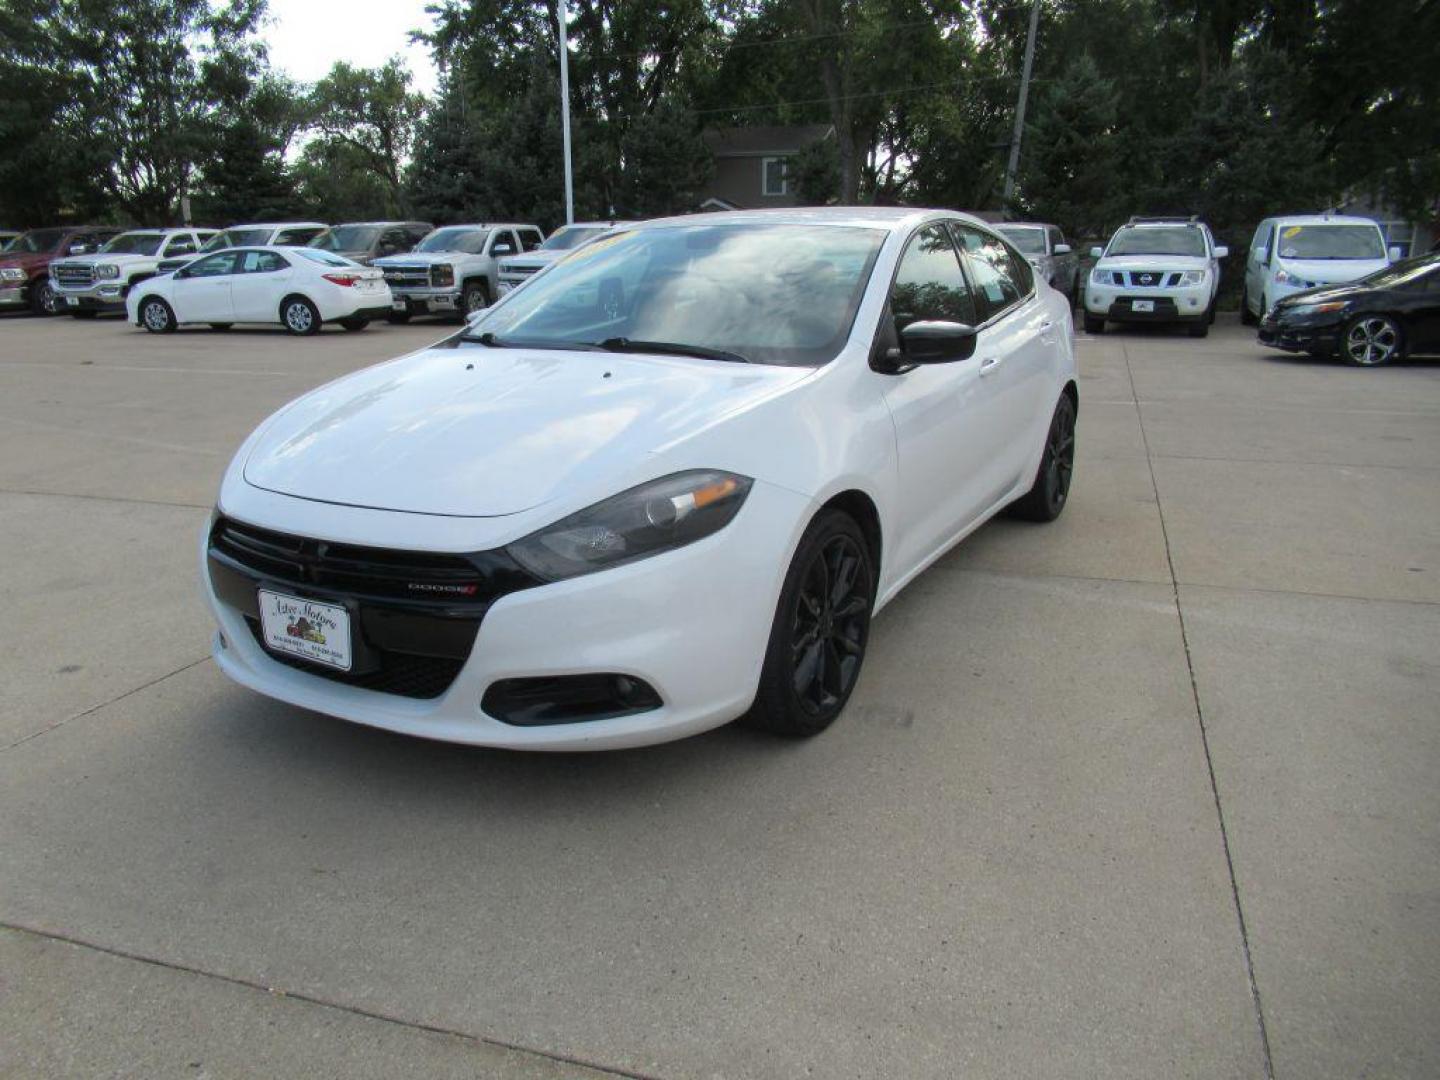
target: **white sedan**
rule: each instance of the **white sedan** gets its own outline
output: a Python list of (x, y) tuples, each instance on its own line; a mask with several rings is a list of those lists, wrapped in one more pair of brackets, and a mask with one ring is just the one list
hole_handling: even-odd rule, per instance
[(394, 731), (471, 744), (559, 750), (636, 746), (685, 736), (738, 719), (783, 735), (814, 735), (840, 715), (862, 669), (872, 616), (945, 551), (1001, 510), (1048, 522), (1065, 508), (1073, 469), (1077, 388), (1069, 304), (984, 223), (953, 212), (858, 208), (715, 214), (647, 222), (593, 242), (474, 318), (462, 332), (435, 347), (343, 377), (288, 404), (247, 438), (228, 469), (200, 553), (206, 594), (218, 626), (212, 649), (220, 668), (241, 684), (292, 704)]
[(307, 247), (265, 246), (234, 248), (203, 256), (168, 274), (150, 278), (131, 289), (126, 301), (128, 320), (154, 333), (170, 333), (180, 324), (203, 323), (222, 330), (236, 323), (280, 324), (295, 335), (317, 334), (324, 323), (334, 322), (349, 330), (362, 330), (372, 318), (385, 316), (392, 308), (392, 296), (381, 271), (359, 265), (339, 255)]

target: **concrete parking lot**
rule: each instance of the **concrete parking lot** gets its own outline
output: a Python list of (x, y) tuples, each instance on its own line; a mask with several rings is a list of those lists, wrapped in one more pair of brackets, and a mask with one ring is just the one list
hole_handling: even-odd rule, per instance
[(529, 756), (412, 741), (295, 710), (229, 685), (206, 657), (209, 627), (197, 594), (196, 540), (228, 456), (257, 420), (307, 387), (446, 333), (435, 323), (297, 340), (273, 331), (147, 335), (120, 322), (0, 318), (0, 951), (0, 1073), (6, 1076), (1071, 1077), (1432, 1077), (1440, 1068), (1440, 361), (1367, 372), (1264, 352), (1232, 321), (1201, 342), (1147, 331), (1081, 339), (1079, 458), (1070, 508), (1054, 527), (995, 521), (925, 574), (876, 620), (867, 668), (847, 714), (819, 740), (792, 744), (732, 728), (657, 749), (590, 756)]

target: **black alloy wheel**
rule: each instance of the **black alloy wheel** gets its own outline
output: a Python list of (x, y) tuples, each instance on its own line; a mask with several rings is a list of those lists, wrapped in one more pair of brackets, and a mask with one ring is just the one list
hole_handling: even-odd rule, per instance
[(857, 681), (864, 660), (875, 593), (875, 571), (867, 541), (855, 520), (843, 511), (828, 509), (817, 516), (802, 539), (783, 586), (754, 705), (742, 720), (746, 725), (779, 734), (798, 736), (814, 735), (827, 728), (842, 711)]
[(1050, 522), (1059, 517), (1066, 504), (1074, 470), (1076, 409), (1068, 394), (1062, 394), (1054, 412), (1046, 437), (1045, 446), (1035, 480), (1029, 492), (1011, 506), (1011, 510), (1017, 517), (1038, 522)]

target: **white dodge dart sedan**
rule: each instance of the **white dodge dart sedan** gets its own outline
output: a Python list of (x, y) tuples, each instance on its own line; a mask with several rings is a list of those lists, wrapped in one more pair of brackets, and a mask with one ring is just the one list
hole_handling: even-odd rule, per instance
[(841, 713), (861, 671), (873, 614), (950, 547), (1002, 509), (1039, 522), (1060, 515), (1071, 487), (1077, 395), (1070, 308), (1011, 247), (980, 221), (953, 212), (833, 208), (713, 214), (647, 222), (604, 237), (545, 270), (440, 345), (333, 381), (282, 408), (248, 438), (229, 467), (200, 554), (206, 593), (220, 627), (212, 645), (218, 665), (240, 684), (290, 703), (377, 727), (453, 742), (552, 750), (619, 748), (675, 739), (738, 719), (785, 736), (817, 734)]
[(364, 267), (341, 256), (314, 248), (285, 246), (236, 247), (200, 257), (167, 274), (150, 278), (131, 288), (126, 301), (128, 320), (154, 333), (172, 333), (181, 324), (203, 323), (222, 331), (237, 323), (277, 323), (295, 335), (317, 334), (325, 322), (337, 323), (347, 330), (363, 330), (372, 318), (387, 316), (392, 307), (392, 296), (380, 270)]

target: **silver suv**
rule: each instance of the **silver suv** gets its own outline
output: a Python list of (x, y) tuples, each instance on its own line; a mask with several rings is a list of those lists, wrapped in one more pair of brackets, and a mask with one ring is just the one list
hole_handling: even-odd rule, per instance
[(1058, 226), (1042, 223), (1008, 222), (995, 225), (995, 229), (1025, 257), (1039, 277), (1069, 299), (1073, 309), (1078, 297), (1079, 273), (1079, 259)]
[(538, 227), (528, 224), (481, 223), (440, 227), (429, 234), (409, 253), (376, 259), (374, 265), (383, 271), (393, 297), (391, 323), (407, 322), (414, 315), (435, 313), (465, 316), (486, 307), (500, 295), (498, 260), (540, 247), (544, 238)]

